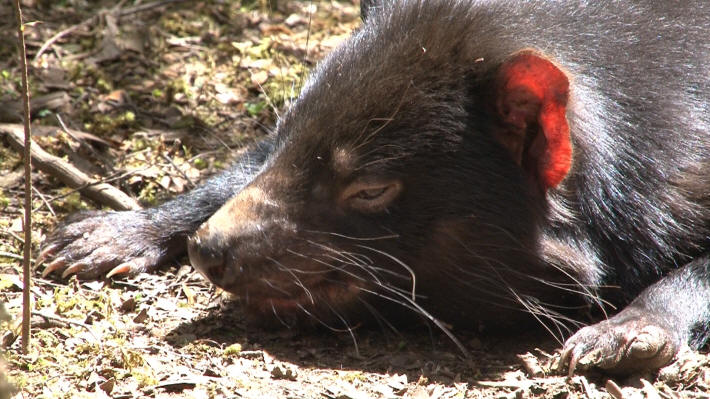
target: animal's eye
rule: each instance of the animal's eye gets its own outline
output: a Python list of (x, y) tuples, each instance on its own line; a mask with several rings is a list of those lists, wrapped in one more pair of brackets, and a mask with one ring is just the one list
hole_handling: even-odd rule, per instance
[(384, 181), (357, 181), (353, 183), (344, 190), (341, 197), (347, 206), (356, 210), (363, 212), (372, 213), (384, 210), (396, 198), (402, 189), (402, 183), (398, 180), (388, 180)]
[(388, 190), (388, 186), (379, 187), (370, 189), (365, 189), (358, 192), (355, 196), (360, 199), (371, 200), (375, 199), (383, 194)]

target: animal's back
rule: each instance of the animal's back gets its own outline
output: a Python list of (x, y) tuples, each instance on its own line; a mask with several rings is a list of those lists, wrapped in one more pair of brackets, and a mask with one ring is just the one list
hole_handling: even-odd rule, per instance
[(486, 2), (496, 16), (477, 19), (473, 26), (488, 20), (500, 25), (500, 43), (510, 43), (510, 50), (529, 47), (543, 53), (559, 64), (571, 77), (570, 103), (568, 117), (574, 147), (574, 163), (565, 182), (548, 196), (552, 214), (547, 233), (586, 254), (591, 269), (607, 273), (600, 282), (621, 284), (628, 299), (632, 298), (650, 282), (673, 266), (680, 266), (707, 249), (710, 196), (710, 28), (710, 3), (702, 1), (672, 2), (642, 1), (632, 3), (619, 1), (530, 1), (521, 6), (507, 1)]
[[(704, 250), (710, 214), (707, 205), (710, 186), (710, 39), (710, 3), (699, 1), (678, 2), (566, 1), (487, 1), (443, 0), (375, 3), (370, 19), (352, 42), (330, 56), (347, 60), (337, 72), (347, 76), (354, 96), (379, 100), (390, 107), (407, 83), (402, 79), (411, 79), (414, 91), (446, 93), (452, 97), (465, 95), (450, 87), (463, 87), (476, 63), (496, 64), (522, 49), (533, 49), (556, 63), (570, 78), (570, 95), (567, 113), (574, 152), (572, 169), (559, 187), (548, 192), (549, 221), (545, 227), (546, 237), (581, 254), (578, 268), (584, 268), (590, 284), (621, 284), (628, 299), (674, 265), (680, 265)], [(339, 114), (337, 92), (316, 86), (318, 105), (308, 111)], [(335, 80), (333, 68), (321, 70), (321, 80)], [(364, 101), (351, 106), (378, 108)], [(392, 58), (384, 63), (381, 54)], [(473, 79), (489, 79), (484, 75)]]
[[(633, 298), (639, 290), (673, 266), (680, 266), (707, 249), (710, 189), (710, 62), (710, 3), (700, 1), (680, 2), (635, 2), (600, 1), (596, 2), (546, 2), (553, 20), (558, 15), (571, 24), (545, 24), (540, 12), (532, 23), (543, 42), (533, 42), (531, 46), (550, 53), (572, 76), (571, 105), (568, 116), (576, 159), (567, 181), (558, 194), (548, 196), (557, 220), (563, 228), (552, 227), (553, 234), (568, 234), (574, 228), (581, 229), (598, 251), (594, 260), (611, 269), (605, 282), (621, 284), (628, 298)], [(569, 219), (560, 208), (573, 209), (577, 216)]]

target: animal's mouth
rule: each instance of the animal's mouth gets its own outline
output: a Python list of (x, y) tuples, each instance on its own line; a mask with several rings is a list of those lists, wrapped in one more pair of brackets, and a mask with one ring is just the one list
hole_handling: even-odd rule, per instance
[(245, 287), (228, 287), (227, 291), (236, 295), (250, 313), (267, 315), (272, 314), (288, 315), (303, 314), (309, 315), (313, 312), (320, 313), (319, 309), (330, 309), (334, 310), (348, 306), (356, 301), (361, 292), (361, 288), (353, 283), (337, 283), (322, 281), (317, 284), (306, 285), (294, 287), (287, 291), (273, 287), (273, 283), (251, 284)]

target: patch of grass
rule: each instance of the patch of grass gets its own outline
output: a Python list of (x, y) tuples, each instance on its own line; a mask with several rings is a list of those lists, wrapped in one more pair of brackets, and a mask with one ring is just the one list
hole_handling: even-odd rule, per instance
[(261, 100), (263, 101), (255, 102), (251, 102), (246, 104), (245, 106), (245, 110), (247, 111), (250, 116), (254, 117), (260, 114), (266, 107), (266, 101)]
[(136, 119), (136, 115), (131, 111), (125, 111), (116, 115), (98, 114), (94, 115), (93, 121), (88, 121), (84, 123), (84, 129), (99, 135), (108, 135), (119, 129), (137, 128)]

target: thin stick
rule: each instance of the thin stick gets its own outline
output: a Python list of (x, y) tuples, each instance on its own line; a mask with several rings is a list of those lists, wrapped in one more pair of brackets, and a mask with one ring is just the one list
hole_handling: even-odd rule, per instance
[(22, 13), (20, 5), (20, 0), (14, 0), (14, 4), (16, 16), (18, 33), (18, 47), (20, 55), (20, 60), (22, 76), (24, 119), (24, 169), (25, 173), (24, 204), (24, 236), (23, 253), (24, 257), (23, 262), (23, 313), (22, 330), (21, 334), (22, 338), (22, 353), (27, 354), (29, 349), (31, 313), (30, 295), (31, 281), (30, 255), (31, 247), (31, 228), (32, 224), (31, 213), (32, 196), (31, 173), (31, 163), (30, 148), (31, 138), (30, 115), (30, 104), (26, 52), (24, 37), (24, 26), (22, 20)]
[[(94, 15), (78, 24), (69, 27), (57, 33), (43, 43), (33, 59), (33, 62), (36, 62), (46, 50), (64, 36), (82, 27), (94, 24), (101, 15)], [(181, 2), (187, 0), (162, 0), (151, 3), (143, 4), (129, 8), (121, 11), (120, 8), (125, 1), (123, 1), (118, 5), (110, 10), (109, 13), (114, 13), (118, 10), (118, 14), (121, 16), (125, 16), (144, 11), (167, 4)]]
[(18, 260), (22, 260), (25, 259), (21, 256), (10, 252), (4, 251), (0, 251), (0, 257), (4, 257)]
[[(56, 217), (56, 214), (53, 209), (51, 205), (45, 197), (36, 187), (32, 187), (33, 190), (37, 195), (42, 200), (44, 205), (46, 206), (53, 217)], [(42, 208), (41, 204), (37, 209), (32, 211), (37, 211)]]
[(121, 17), (136, 13), (145, 11), (168, 4), (173, 3), (177, 3), (182, 2), (187, 0), (161, 0), (150, 3), (147, 3), (132, 7), (124, 9), (119, 12)]
[(42, 45), (34, 57), (33, 62), (36, 62), (47, 49), (57, 41), (65, 35), (70, 33), (79, 28), (85, 25), (92, 23), (98, 16), (95, 15), (78, 24), (65, 29), (57, 33), (45, 42)]
[(54, 315), (46, 314), (36, 311), (31, 312), (31, 314), (37, 317), (43, 318), (48, 321), (53, 321), (61, 323), (68, 325), (72, 325), (84, 328), (93, 338), (100, 347), (103, 348), (102, 341), (98, 339), (91, 329), (91, 327), (84, 323)]

